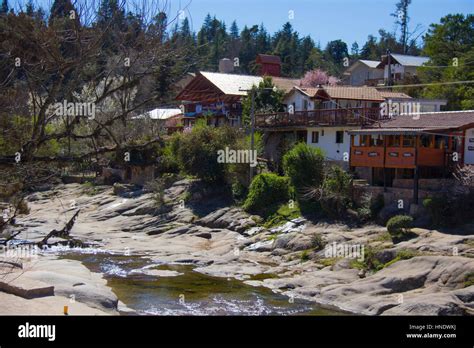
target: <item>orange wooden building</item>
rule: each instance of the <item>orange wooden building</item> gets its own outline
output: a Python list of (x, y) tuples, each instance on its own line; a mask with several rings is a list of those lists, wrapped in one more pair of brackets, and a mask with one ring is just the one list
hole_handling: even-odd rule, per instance
[(474, 164), (474, 111), (453, 111), (450, 112), (422, 113), (417, 115), (402, 115), (387, 121), (382, 121), (368, 128), (348, 131), (351, 136), (350, 166), (360, 177), (365, 179), (373, 185), (382, 185), (390, 187), (394, 179), (413, 179), (414, 185), (414, 202), (418, 201), (418, 182), (420, 178), (431, 179), (451, 177), (455, 164)]

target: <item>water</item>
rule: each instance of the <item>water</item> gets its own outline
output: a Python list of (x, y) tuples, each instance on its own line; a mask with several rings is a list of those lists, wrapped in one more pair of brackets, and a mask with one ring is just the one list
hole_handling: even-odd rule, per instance
[[(209, 276), (193, 271), (194, 266), (179, 264), (165, 265), (153, 264), (151, 260), (134, 255), (127, 256), (96, 252), (86, 253), (63, 253), (61, 257), (80, 261), (92, 271), (103, 273), (113, 291), (121, 301), (141, 315), (336, 315), (340, 313), (324, 309), (308, 301), (298, 300), (289, 301), (288, 297), (273, 292), (269, 289), (262, 287), (253, 287), (238, 280)], [(275, 275), (263, 274), (252, 277), (253, 280), (261, 280)], [(161, 274), (180, 274), (176, 276), (156, 276), (157, 271)]]

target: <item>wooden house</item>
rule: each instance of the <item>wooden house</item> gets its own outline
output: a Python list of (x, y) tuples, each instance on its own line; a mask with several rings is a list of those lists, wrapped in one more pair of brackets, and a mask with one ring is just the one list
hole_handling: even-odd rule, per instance
[(412, 181), (414, 193), (414, 203), (418, 202), (418, 185), (419, 179), (430, 179), (434, 180), (450, 177), (455, 165), (474, 164), (474, 111), (451, 111), (448, 112), (422, 113), (416, 117), (409, 115), (402, 115), (386, 121), (378, 122), (367, 128), (348, 131), (351, 137), (350, 148), (350, 166), (360, 177), (365, 179), (373, 185), (392, 186), (396, 179), (408, 179)]

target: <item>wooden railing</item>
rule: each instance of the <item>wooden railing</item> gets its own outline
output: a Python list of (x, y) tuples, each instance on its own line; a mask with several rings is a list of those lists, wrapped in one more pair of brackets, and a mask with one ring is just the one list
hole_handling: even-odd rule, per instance
[(369, 125), (379, 120), (388, 119), (388, 116), (381, 116), (379, 107), (368, 108), (361, 107), (357, 108), (323, 109), (304, 111), (296, 111), (293, 113), (281, 112), (266, 114), (257, 114), (255, 120), (256, 127), (261, 128), (307, 127), (325, 125), (333, 126), (346, 125)]
[[(350, 165), (354, 167), (377, 167), (398, 168), (414, 168), (416, 164), (415, 161), (415, 147), (388, 147), (384, 150), (383, 146), (351, 146), (351, 152)], [(446, 151), (442, 149), (419, 147), (418, 150), (418, 166), (437, 166), (441, 167), (446, 165)], [(385, 153), (385, 162), (384, 159), (384, 151)]]

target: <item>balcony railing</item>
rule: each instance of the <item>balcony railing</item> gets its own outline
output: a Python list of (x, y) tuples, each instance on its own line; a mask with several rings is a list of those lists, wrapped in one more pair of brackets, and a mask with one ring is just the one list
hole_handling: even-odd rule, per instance
[(366, 108), (361, 106), (357, 108), (323, 109), (304, 111), (296, 111), (293, 113), (281, 112), (266, 114), (257, 114), (255, 120), (256, 127), (261, 128), (309, 127), (314, 126), (320, 126), (324, 125), (328, 126), (351, 125), (369, 125), (380, 120), (388, 119), (388, 116), (381, 116), (379, 107)]

